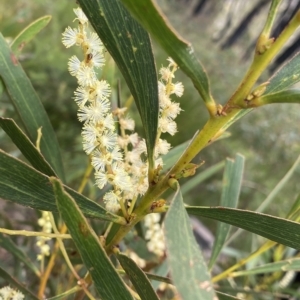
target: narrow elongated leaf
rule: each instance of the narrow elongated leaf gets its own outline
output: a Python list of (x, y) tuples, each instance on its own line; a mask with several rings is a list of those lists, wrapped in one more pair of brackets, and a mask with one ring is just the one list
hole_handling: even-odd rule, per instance
[(179, 66), (192, 80), (196, 88), (203, 99), (207, 105), (215, 106), (211, 96), (208, 78), (206, 73), (201, 64), (195, 56), (192, 46), (176, 34), (174, 30), (167, 22), (161, 11), (159, 9), (152, 0), (122, 0), (122, 1), (128, 9), (147, 30), (156, 40), (161, 46), (174, 60)]
[(300, 154), (298, 157), (291, 167), (286, 173), (283, 177), (276, 185), (266, 198), (259, 206), (256, 211), (259, 212), (264, 212), (266, 208), (268, 208), (272, 202), (278, 194), (290, 180), (291, 179), (294, 174), (295, 176), (296, 171), (299, 167), (300, 163)]
[(180, 189), (178, 189), (167, 213), (165, 220), (165, 239), (168, 253), (167, 258), (169, 263), (172, 279), (182, 299), (205, 300), (213, 300), (215, 296), (210, 277), (201, 252), (193, 234), (189, 218), (183, 203)]
[(170, 278), (157, 275), (150, 273), (145, 273), (148, 278), (155, 281), (169, 283), (167, 284), (172, 284), (172, 282)]
[(300, 104), (300, 89), (291, 89), (287, 90), (281, 91), (278, 92), (264, 95), (256, 100), (253, 101), (253, 106), (258, 106), (276, 103), (296, 103)]
[[(264, 212), (265, 209), (270, 206), (270, 205), (275, 198), (282, 189), (289, 181), (297, 169), (299, 164), (300, 164), (300, 154), (292, 166), (284, 176), (276, 185), (266, 198), (259, 206), (256, 210), (256, 212)], [(230, 243), (240, 235), (243, 231), (243, 229), (239, 228), (226, 242), (225, 244), (227, 245)], [(291, 208), (289, 214), (285, 218), (290, 219), (290, 214), (293, 214), (298, 206), (298, 201), (296, 200)]]
[(88, 0), (78, 0), (80, 5), (107, 49), (115, 61), (123, 75), (132, 94), (139, 111), (145, 132), (150, 168), (153, 164), (153, 151), (156, 137), (158, 121), (158, 87), (156, 70), (150, 40), (148, 34), (139, 23), (134, 20), (119, 0), (104, 0), (100, 1)]
[(79, 292), (82, 288), (78, 286), (76, 286), (72, 288), (71, 289), (64, 292), (60, 294), (53, 297), (47, 298), (47, 300), (53, 300), (68, 299), (65, 297), (67, 297), (77, 292), (78, 290)]
[[(223, 179), (222, 191), (220, 205), (222, 206), (234, 208), (237, 206), (239, 196), (242, 182), (243, 171), (244, 167), (244, 158), (241, 154), (237, 154), (234, 162), (227, 158), (225, 168)], [(230, 229), (230, 225), (222, 222), (218, 224), (215, 239), (211, 256), (210, 261), (208, 265), (210, 270), (211, 269), (220, 253), (221, 250), (224, 245), (227, 236)]]
[[(39, 172), (17, 159), (0, 150), (0, 198), (18, 203), (22, 205), (41, 210), (57, 212), (54, 193), (49, 181), (49, 177)], [(98, 218), (109, 221), (123, 223), (120, 217), (110, 213), (102, 207), (84, 196), (69, 188), (65, 187), (67, 191), (75, 200), (86, 216), (94, 218)]]
[(18, 260), (22, 262), (38, 276), (40, 276), (40, 273), (37, 267), (36, 266), (27, 255), (27, 254), (22, 251), (19, 246), (15, 244), (11, 238), (7, 236), (4, 236), (1, 232), (0, 235), (0, 248), (6, 249), (9, 253), (16, 257)]
[(292, 221), (273, 216), (246, 210), (228, 208), (224, 207), (186, 207), (188, 213), (194, 215), (205, 217), (223, 222), (228, 224), (233, 225), (259, 235), (276, 242), (296, 249), (300, 249), (300, 224)]
[(6, 132), (25, 157), (32, 165), (36, 169), (41, 172), (49, 176), (56, 176), (54, 171), (42, 155), (30, 140), (16, 124), (13, 119), (4, 118), (0, 118), (0, 125), (2, 129)]
[[(265, 291), (263, 292), (255, 290), (255, 286), (253, 289), (247, 288), (234, 287), (224, 286), (223, 288), (223, 286), (219, 288), (222, 293), (225, 292), (229, 292), (235, 294), (236, 294), (240, 293), (245, 295), (251, 299), (258, 299), (260, 300), (263, 293), (264, 298), (267, 299), (275, 299), (279, 298), (288, 299), (289, 296), (285, 294), (283, 294), (279, 292), (278, 293), (273, 291), (269, 292)], [(242, 298), (237, 298), (240, 300), (242, 300)], [(222, 299), (221, 297), (220, 300)]]
[[(167, 276), (169, 272), (169, 268), (167, 260), (165, 260), (153, 270), (156, 276), (163, 276), (163, 277)], [(157, 290), (159, 288), (160, 284), (160, 282), (156, 281), (154, 277), (154, 280), (152, 280), (152, 285), (155, 290)], [(171, 279), (169, 279), (169, 280), (171, 284)], [(153, 278), (148, 277), (151, 279)]]
[(6, 280), (12, 287), (17, 289), (21, 292), (22, 292), (25, 297), (25, 299), (32, 300), (39, 300), (39, 298), (37, 297), (22, 284), (15, 279), (15, 278), (8, 274), (5, 270), (0, 267), (0, 278), (2, 278)]
[(121, 254), (118, 254), (117, 257), (122, 267), (125, 271), (126, 273), (129, 277), (132, 283), (140, 297), (144, 300), (152, 300), (159, 299), (146, 275), (137, 265), (134, 261), (125, 255)]
[(300, 258), (292, 258), (290, 259), (266, 264), (247, 270), (239, 271), (231, 273), (231, 277), (246, 276), (260, 274), (271, 273), (279, 271), (292, 271), (290, 270), (296, 271), (300, 271)]
[(120, 299), (133, 299), (125, 284), (120, 277), (117, 272), (99, 241), (97, 236), (87, 221), (74, 200), (68, 193), (64, 191), (63, 186), (57, 178), (51, 177), (50, 180), (53, 186), (58, 209), (68, 229), (79, 252), (86, 267), (89, 271), (91, 275), (97, 291), (103, 300)]
[(41, 151), (42, 153), (58, 175), (64, 180), (62, 160), (60, 154), (59, 146), (53, 129), (44, 108), (37, 95), (31, 83), (14, 54), (12, 53), (3, 36), (0, 33), (0, 75), (6, 87), (6, 89), (21, 119), (31, 141), (35, 143), (37, 136), (37, 130), (42, 127)]
[(269, 79), (269, 83), (264, 93), (266, 96), (266, 94), (275, 93), (283, 90), (291, 86), (300, 81), (300, 52), (299, 52), (285, 64)]
[(218, 299), (219, 300), (230, 300), (234, 299), (237, 300), (241, 300), (241, 298), (238, 298), (231, 295), (216, 291), (216, 292)]
[(46, 16), (40, 18), (36, 20), (23, 29), (13, 41), (10, 46), (12, 51), (15, 55), (19, 56), (18, 55), (26, 44), (32, 40), (50, 21), (52, 17), (50, 15), (46, 15)]

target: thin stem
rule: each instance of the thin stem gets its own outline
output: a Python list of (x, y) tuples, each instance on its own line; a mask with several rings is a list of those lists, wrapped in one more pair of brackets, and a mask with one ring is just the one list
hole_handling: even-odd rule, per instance
[(270, 38), (270, 35), (271, 31), (276, 15), (278, 9), (280, 4), (281, 0), (273, 0), (271, 4), (265, 25), (262, 31), (261, 35), (265, 35), (266, 37)]
[(41, 237), (55, 238), (66, 239), (71, 239), (71, 236), (68, 234), (52, 233), (38, 232), (22, 230), (11, 230), (3, 228), (0, 228), (0, 232), (3, 233), (10, 235), (20, 235), (24, 236)]
[[(53, 250), (46, 269), (44, 273), (42, 274), (38, 293), (38, 297), (42, 299), (44, 297), (44, 293), (48, 279), (54, 266), (56, 258), (58, 254), (59, 248), (59, 243), (57, 240), (54, 246)], [(89, 163), (85, 173), (83, 177), (79, 189), (78, 187), (78, 192), (81, 193), (84, 189), (88, 179), (89, 175), (92, 170), (92, 167)], [(60, 235), (64, 235), (67, 231), (67, 228), (65, 224), (63, 224), (60, 230)]]
[(266, 68), (271, 61), (278, 53), (282, 48), (287, 41), (300, 25), (300, 12), (298, 11), (290, 22), (282, 32), (275, 42), (262, 54), (258, 53), (255, 54), (253, 61), (251, 65), (244, 78), (240, 84), (238, 88), (229, 101), (225, 106), (223, 110), (224, 112), (228, 112), (231, 108), (237, 106), (245, 108), (247, 107), (247, 103), (244, 101), (249, 94), (252, 88), (262, 73)]
[(246, 258), (241, 260), (237, 263), (223, 272), (212, 278), (212, 282), (214, 283), (231, 276), (230, 275), (234, 272), (233, 271), (241, 267), (254, 258), (257, 257), (277, 244), (278, 243), (271, 241), (269, 241), (263, 245), (257, 250)]
[(85, 187), (90, 176), (93, 169), (93, 166), (89, 163), (87, 167), (83, 177), (80, 185), (78, 189), (78, 193), (82, 193)]
[(110, 222), (106, 229), (106, 230), (103, 236), (105, 237), (103, 238), (107, 238), (107, 237), (109, 233), (111, 228), (112, 228), (113, 222)]
[[(67, 264), (74, 276), (77, 280), (81, 280), (80, 276), (78, 274), (74, 268), (71, 262), (70, 261), (69, 257), (67, 253), (64, 245), (61, 239), (59, 238), (57, 238), (57, 241), (59, 245), (59, 247), (64, 257)], [(49, 213), (51, 224), (54, 232), (58, 234), (59, 232), (56, 226), (54, 218), (52, 213)]]

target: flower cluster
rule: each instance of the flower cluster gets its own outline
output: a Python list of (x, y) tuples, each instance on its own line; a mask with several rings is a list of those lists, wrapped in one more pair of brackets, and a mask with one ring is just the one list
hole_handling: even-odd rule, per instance
[(149, 214), (145, 217), (145, 221), (144, 224), (147, 229), (146, 231), (145, 238), (147, 240), (147, 244), (148, 250), (160, 257), (162, 257), (164, 254), (165, 249), (165, 245), (163, 233), (161, 226), (159, 222), (160, 222), (161, 215), (157, 213), (152, 213), (154, 214)]
[[(148, 188), (148, 163), (142, 158), (147, 156), (147, 152), (145, 140), (143, 140), (135, 133), (127, 134), (128, 131), (134, 131), (134, 121), (126, 115), (126, 108), (117, 108), (114, 112), (119, 121), (121, 134), (118, 138), (119, 146), (123, 149), (125, 156), (125, 161), (126, 169), (131, 178), (132, 185), (134, 186), (134, 189), (128, 197), (134, 201), (139, 196), (144, 195)], [(170, 58), (168, 58), (169, 63), (168, 67), (162, 67), (160, 70), (161, 79), (158, 83), (159, 91), (159, 113), (158, 130), (154, 152), (155, 158), (155, 167), (162, 166), (163, 162), (161, 156), (167, 154), (172, 146), (167, 141), (160, 138), (162, 133), (167, 133), (174, 135), (177, 131), (177, 126), (174, 120), (181, 111), (179, 104), (171, 100), (170, 96), (174, 94), (179, 97), (183, 95), (183, 86), (181, 82), (171, 83), (178, 65)]]
[(12, 287), (7, 286), (0, 289), (0, 300), (20, 300), (24, 299), (24, 295), (20, 292), (11, 288)]
[[(44, 256), (49, 256), (50, 254), (50, 247), (47, 243), (50, 239), (51, 238), (40, 236), (38, 238), (37, 236), (37, 241), (36, 245), (38, 246), (40, 250), (40, 254), (37, 257), (37, 259), (41, 261), (41, 259), (42, 261)], [(42, 217), (38, 219), (38, 225), (42, 227), (42, 232), (49, 233), (53, 232), (52, 231), (52, 225), (50, 219), (49, 212), (45, 211), (42, 211)]]
[[(112, 112), (109, 98), (112, 90), (106, 81), (97, 79), (97, 70), (104, 65), (103, 46), (97, 35), (91, 31), (88, 25), (88, 20), (80, 8), (73, 9), (79, 22), (78, 28), (73, 29), (68, 27), (63, 34), (62, 43), (68, 48), (75, 45), (81, 48), (83, 53), (83, 60), (73, 55), (68, 63), (70, 73), (77, 78), (79, 86), (75, 92), (75, 101), (79, 107), (78, 118), (83, 124), (82, 136), (83, 140), (83, 148), (87, 154), (91, 156), (91, 161), (95, 171), (96, 184), (102, 190), (108, 183), (113, 187), (103, 197), (106, 207), (109, 211), (116, 212), (121, 208), (126, 215), (126, 204), (130, 205), (129, 214), (132, 210), (136, 201), (140, 196), (144, 195), (148, 188), (148, 169), (146, 145), (145, 140), (141, 139), (134, 131), (135, 123), (126, 113), (126, 108), (118, 108)], [(174, 134), (178, 131), (174, 120), (181, 110), (178, 103), (171, 102), (170, 96), (174, 94), (180, 97), (184, 91), (181, 83), (172, 83), (177, 66), (170, 57), (168, 67), (160, 69), (159, 94), (160, 109), (159, 116), (159, 125), (155, 148), (156, 167), (164, 165), (160, 156), (166, 154), (170, 148), (170, 144), (159, 137), (164, 133)], [(120, 136), (116, 133), (114, 117), (119, 122)]]
[(97, 35), (88, 28), (88, 20), (80, 8), (74, 10), (79, 24), (77, 29), (67, 28), (63, 34), (63, 43), (67, 48), (75, 45), (81, 47), (83, 54), (83, 61), (79, 60), (76, 56), (72, 56), (69, 62), (69, 72), (77, 78), (79, 86), (75, 92), (75, 101), (79, 107), (78, 114), (79, 121), (83, 122), (82, 139), (83, 137), (83, 148), (88, 155), (91, 155), (91, 159), (95, 172), (96, 184), (101, 189), (107, 184), (111, 184), (113, 189), (104, 195), (104, 201), (108, 210), (115, 212), (119, 210), (125, 194), (132, 190), (132, 186), (130, 178), (125, 170), (122, 160), (123, 157), (120, 148), (117, 143), (117, 136), (109, 99), (111, 91), (110, 85), (105, 80), (98, 80), (96, 71), (104, 65), (103, 46)]

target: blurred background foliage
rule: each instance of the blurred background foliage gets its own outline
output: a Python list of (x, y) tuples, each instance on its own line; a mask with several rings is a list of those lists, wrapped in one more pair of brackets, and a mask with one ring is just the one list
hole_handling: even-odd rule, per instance
[[(77, 81), (67, 72), (67, 61), (74, 53), (69, 49), (65, 49), (61, 42), (61, 35), (64, 30), (74, 19), (72, 10), (76, 5), (75, 1), (27, 0), (17, 0), (12, 6), (11, 1), (0, 1), (0, 31), (9, 40), (13, 38), (26, 26), (39, 17), (46, 15), (53, 15), (50, 24), (29, 44), (23, 50), (20, 60), (48, 113), (60, 144), (69, 185), (77, 188), (86, 168), (88, 160), (82, 149), (80, 133), (81, 127), (76, 115), (76, 105), (72, 99)], [(204, 150), (196, 160), (207, 162), (198, 170), (200, 171), (228, 157), (234, 157), (237, 152), (246, 156), (246, 166), (239, 207), (253, 210), (257, 208), (292, 165), (300, 153), (300, 136), (299, 132), (300, 106), (288, 104), (267, 106), (255, 110), (229, 128), (231, 134), (229, 138), (220, 140)], [(199, 13), (195, 15), (195, 7), (201, 0), (160, 0), (158, 3), (176, 30), (187, 40), (193, 44), (196, 54), (205, 67), (210, 79), (213, 95), (217, 102), (222, 104), (226, 102), (237, 86), (251, 61), (252, 54), (244, 57), (245, 50), (252, 46), (262, 27), (268, 8), (267, 4), (247, 30), (232, 47), (222, 49), (222, 39), (226, 35), (221, 32), (222, 19), (227, 12), (226, 1), (215, 0)], [(197, 130), (202, 128), (208, 117), (203, 103), (191, 82), (182, 72), (178, 71), (175, 79), (184, 83), (185, 92), (180, 101), (183, 111), (178, 118), (178, 134), (168, 139), (173, 147), (191, 138)], [(206, 181), (185, 196), (185, 202), (201, 205), (218, 205), (220, 197), (222, 180), (222, 171), (218, 174)], [(297, 173), (276, 197), (267, 213), (282, 216), (286, 214), (299, 191), (299, 177), (300, 171), (298, 167)], [(121, 76), (109, 60), (109, 66), (103, 72), (102, 76), (110, 78), (110, 83), (116, 88), (112, 98), (116, 99), (118, 79), (121, 87), (121, 100), (123, 105), (129, 97), (129, 93)], [(231, 17), (232, 29), (248, 13), (258, 1), (247, 1), (247, 5), (240, 5), (235, 8)], [(12, 117), (20, 124), (7, 95), (2, 90), (0, 112), (1, 116)], [(0, 147), (14, 155), (20, 155), (2, 131), (0, 131)], [(154, 42), (154, 52), (158, 68), (166, 64), (167, 55)], [(98, 192), (91, 180), (85, 193), (93, 199), (97, 199)], [(130, 114), (137, 120), (138, 115), (134, 107)], [(267, 81), (270, 74), (265, 73), (261, 82)], [(137, 131), (142, 132), (141, 127)]]

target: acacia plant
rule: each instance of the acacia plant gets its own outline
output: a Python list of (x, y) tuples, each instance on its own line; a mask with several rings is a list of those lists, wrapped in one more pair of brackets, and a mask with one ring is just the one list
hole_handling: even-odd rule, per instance
[[(71, 299), (160, 299), (272, 299), (285, 293), (296, 295), (296, 290), (286, 290), (291, 272), (298, 269), (299, 258), (287, 248), (300, 249), (298, 214), (300, 197), (293, 204), (288, 215), (284, 218), (261, 213), (292, 174), (300, 158), (256, 212), (237, 208), (243, 173), (244, 157), (238, 154), (234, 160), (226, 158), (220, 207), (185, 206), (181, 189), (181, 178), (192, 177), (192, 185), (198, 184), (205, 176), (223, 168), (224, 162), (208, 169), (192, 160), (204, 149), (226, 134), (228, 127), (253, 109), (269, 103), (300, 103), (300, 90), (289, 88), (299, 81), (299, 53), (295, 56), (266, 82), (257, 84), (261, 75), (300, 25), (300, 10), (275, 41), (270, 34), (281, 0), (270, 1), (270, 9), (256, 45), (252, 63), (236, 90), (224, 106), (220, 105), (211, 93), (207, 74), (194, 53), (192, 46), (176, 34), (152, 0), (77, 0), (80, 7), (74, 8), (75, 20), (62, 34), (62, 43), (66, 48), (77, 47), (80, 53), (71, 57), (68, 63), (69, 73), (76, 78), (78, 84), (73, 98), (78, 108), (78, 119), (82, 124), (82, 149), (89, 157), (89, 164), (77, 192), (65, 184), (65, 174), (56, 137), (45, 111), (18, 59), (22, 47), (34, 37), (50, 20), (49, 15), (39, 19), (26, 28), (9, 44), (0, 35), (0, 75), (6, 91), (20, 116), (25, 132), (11, 119), (0, 117), (0, 125), (27, 160), (23, 162), (0, 149), (0, 198), (36, 209), (39, 213), (40, 231), (23, 231), (1, 228), (0, 246), (6, 249), (35, 276), (35, 281), (28, 277), (12, 277), (6, 269), (0, 267), (1, 278), (20, 292), (8, 287), (0, 288), (0, 299), (40, 299), (65, 299), (70, 295)], [(173, 149), (165, 137), (177, 133), (176, 116), (184, 113), (178, 103), (184, 91), (183, 84), (174, 80), (179, 67), (192, 81), (210, 114), (204, 127), (191, 134), (191, 140)], [(223, 271), (216, 264), (223, 247), (238, 237), (243, 229), (269, 239), (248, 256)], [(193, 235), (189, 215), (219, 220), (209, 261), (206, 261)], [(120, 70), (132, 96), (125, 102), (110, 95), (115, 88), (107, 81), (103, 69), (107, 60), (112, 58)], [(10, 238), (12, 234), (37, 238), (37, 263)], [(170, 55), (157, 74), (151, 46), (150, 36)], [(135, 122), (130, 116), (133, 98), (143, 124), (143, 137), (135, 133)], [(99, 189), (96, 199), (90, 199), (82, 194), (89, 178), (94, 178), (94, 183)], [(275, 254), (271, 257), (272, 263), (244, 268), (247, 263), (270, 252), (271, 248)], [(65, 266), (60, 274), (54, 274), (54, 265), (63, 259)], [(240, 228), (228, 240), (230, 224)], [(254, 274), (265, 274), (260, 283)], [(244, 282), (233, 277), (246, 276)], [(68, 251), (67, 246), (78, 250)]]

